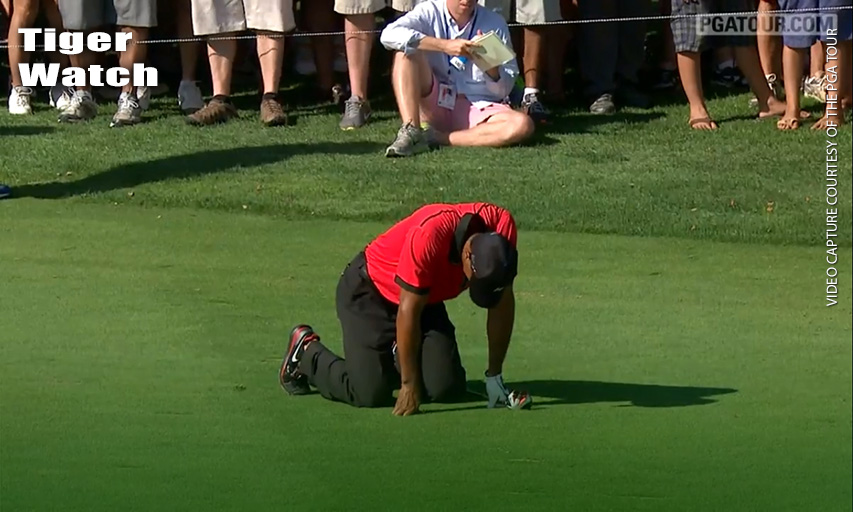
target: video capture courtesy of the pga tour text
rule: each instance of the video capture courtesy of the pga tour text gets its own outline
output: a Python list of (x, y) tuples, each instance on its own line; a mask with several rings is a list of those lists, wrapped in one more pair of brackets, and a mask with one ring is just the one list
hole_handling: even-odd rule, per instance
[(853, 512), (853, 0), (0, 0), (0, 479), (0, 512), (193, 511)]

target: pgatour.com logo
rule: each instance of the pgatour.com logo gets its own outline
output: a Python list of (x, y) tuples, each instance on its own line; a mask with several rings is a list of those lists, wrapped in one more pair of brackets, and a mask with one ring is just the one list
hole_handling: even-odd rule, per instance
[(755, 35), (761, 32), (768, 35), (791, 36), (815, 36), (825, 34), (830, 30), (836, 30), (838, 25), (838, 14), (822, 13), (791, 13), (775, 14), (771, 13), (761, 14), (751, 14), (721, 14), (705, 16), (701, 16), (696, 19), (697, 31), (699, 35), (722, 35), (733, 36), (742, 35), (746, 36)]

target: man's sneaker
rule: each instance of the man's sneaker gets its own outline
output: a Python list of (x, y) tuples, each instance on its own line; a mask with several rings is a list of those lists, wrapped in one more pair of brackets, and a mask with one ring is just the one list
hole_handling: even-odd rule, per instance
[(422, 129), (413, 125), (412, 123), (408, 122), (399, 129), (395, 140), (386, 150), (385, 157), (408, 157), (429, 150), (429, 144), (427, 138)]
[(728, 88), (732, 88), (741, 85), (741, 76), (736, 68), (731, 66), (727, 66), (722, 68), (716, 68), (713, 73), (712, 82), (717, 85)]
[(536, 93), (530, 93), (523, 96), (521, 103), (522, 111), (532, 119), (535, 123), (543, 123), (547, 122), (548, 111), (545, 108), (543, 104), (539, 101)]
[(2, 199), (10, 197), (12, 192), (10, 187), (9, 186), (4, 184), (0, 184), (0, 199)]
[(72, 122), (87, 121), (93, 119), (97, 114), (98, 108), (91, 93), (87, 91), (76, 90), (68, 106), (62, 110), (58, 118), (59, 122)]
[(263, 124), (269, 127), (286, 125), (288, 121), (288, 117), (277, 100), (270, 98), (266, 98), (262, 100), (260, 107), (260, 118)]
[(615, 112), (616, 108), (615, 104), (613, 100), (613, 95), (609, 93), (605, 93), (598, 97), (590, 106), (589, 111), (593, 114), (601, 115), (606, 114), (611, 114)]
[(196, 126), (207, 126), (226, 122), (233, 118), (238, 117), (237, 109), (232, 104), (224, 102), (214, 98), (206, 106), (194, 113), (186, 117), (187, 123)]
[(817, 100), (822, 103), (826, 103), (826, 92), (827, 80), (825, 75), (823, 76), (810, 76), (804, 79), (803, 86), (803, 91), (806, 96)]
[(368, 101), (364, 100), (357, 96), (352, 96), (346, 101), (343, 115), (339, 125), (342, 130), (351, 130), (365, 126), (371, 115), (371, 109)]
[(118, 109), (111, 122), (109, 127), (115, 127), (130, 126), (141, 122), (141, 115), (142, 109), (137, 98), (129, 92), (123, 92), (119, 98), (118, 103)]
[(202, 93), (196, 82), (186, 80), (182, 80), (179, 86), (177, 95), (179, 108), (186, 115), (192, 114), (200, 110), (204, 107), (204, 103)]
[(14, 86), (8, 99), (8, 109), (10, 114), (17, 115), (27, 115), (32, 114), (31, 97), (33, 92), (31, 88), (20, 86)]
[(50, 87), (49, 94), (49, 103), (51, 107), (61, 111), (65, 109), (70, 105), (75, 93), (74, 89), (58, 85)]
[(299, 364), (309, 343), (319, 341), (319, 337), (309, 325), (298, 325), (292, 329), (289, 338), (289, 346), (281, 365), (279, 374), (280, 384), (283, 390), (292, 395), (298, 395), (310, 393), (310, 388), (306, 376), (299, 371)]

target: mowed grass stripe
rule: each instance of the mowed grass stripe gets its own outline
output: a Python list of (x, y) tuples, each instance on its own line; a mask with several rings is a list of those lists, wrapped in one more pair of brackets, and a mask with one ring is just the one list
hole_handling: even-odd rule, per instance
[[(214, 509), (375, 510), (376, 506), (425, 510), (524, 510), (578, 508), (584, 510), (839, 510), (851, 500), (850, 300), (826, 309), (822, 296), (823, 254), (821, 248), (767, 246), (523, 231), (517, 333), (506, 368), (507, 379), (534, 392), (534, 409), (526, 414), (484, 410), (483, 400), (451, 405), (425, 405), (422, 417), (393, 418), (388, 410), (356, 410), (315, 397), (290, 398), (277, 387), (276, 375), (287, 332), (294, 322), (312, 322), (332, 349), (340, 349), (333, 294), (339, 272), (352, 255), (386, 224), (319, 221), (293, 222), (252, 214), (23, 200), (2, 203), (0, 265), (6, 270), (0, 306), (8, 320), (0, 348), (0, 486), (4, 510)], [(449, 304), (473, 388), (485, 363), (484, 315), (464, 299)], [(843, 275), (852, 275), (847, 254), (839, 267)], [(840, 288), (843, 298), (852, 296), (849, 281)]]
[[(18, 195), (49, 198), (72, 197), (88, 202), (248, 211), (297, 220), (311, 218), (390, 222), (426, 202), (484, 200), (497, 202), (513, 210), (524, 230), (601, 233), (774, 244), (818, 245), (825, 241), (825, 135), (805, 128), (795, 133), (779, 133), (773, 120), (758, 121), (751, 118), (747, 94), (711, 99), (708, 106), (721, 124), (719, 133), (697, 133), (686, 128), (686, 110), (678, 98), (661, 96), (661, 106), (649, 111), (628, 110), (615, 116), (594, 116), (577, 109), (555, 113), (554, 122), (524, 147), (501, 149), (451, 148), (409, 159), (389, 160), (382, 156), (398, 127), (398, 118), (386, 102), (377, 104), (376, 120), (361, 131), (343, 132), (337, 128), (338, 115), (319, 112), (299, 117), (296, 127), (263, 129), (250, 109), (240, 121), (199, 130), (185, 125), (169, 98), (158, 98), (143, 124), (124, 131), (107, 128), (108, 105), (96, 122), (81, 126), (57, 125), (54, 113), (44, 109), (28, 119), (0, 116), (0, 177), (15, 187)], [(842, 218), (853, 217), (851, 155), (851, 127), (842, 127), (834, 140), (839, 143), (839, 211)], [(840, 232), (841, 243), (853, 242), (849, 226)]]

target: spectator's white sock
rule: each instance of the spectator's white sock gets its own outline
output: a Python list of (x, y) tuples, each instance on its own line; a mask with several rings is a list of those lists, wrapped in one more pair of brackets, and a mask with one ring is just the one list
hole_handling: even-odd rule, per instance
[(732, 59), (730, 59), (717, 64), (717, 68), (718, 70), (722, 70), (727, 68), (731, 68), (735, 67), (735, 61)]
[(525, 87), (524, 90), (523, 95), (526, 96), (532, 94), (538, 94), (539, 92), (538, 88)]

